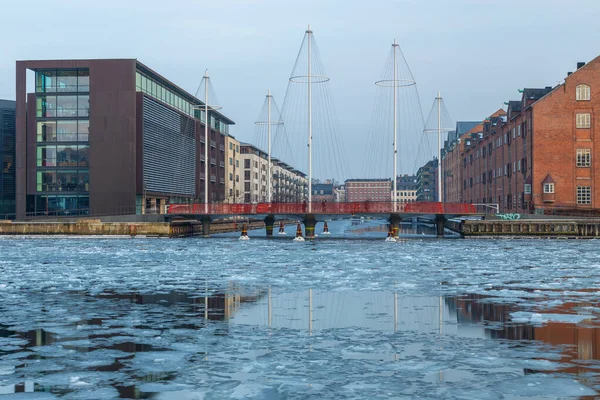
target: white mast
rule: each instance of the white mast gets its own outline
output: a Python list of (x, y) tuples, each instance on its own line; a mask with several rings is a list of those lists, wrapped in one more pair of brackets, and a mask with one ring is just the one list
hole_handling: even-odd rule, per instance
[(307, 36), (308, 64), (308, 75), (307, 79), (308, 85), (308, 148), (309, 152), (308, 181), (308, 213), (311, 213), (312, 209), (312, 101), (311, 78), (312, 69), (311, 66), (311, 36), (312, 32), (309, 24), (307, 32), (306, 30)]
[(268, 173), (267, 182), (267, 202), (271, 204), (272, 198), (272, 186), (271, 182), (272, 178), (271, 165), (271, 100), (272, 96), (269, 89), (267, 94), (268, 108), (267, 124), (268, 132), (268, 164), (267, 175)]
[(392, 198), (395, 208), (395, 204), (397, 200), (397, 75), (396, 56), (396, 52), (398, 45), (395, 38), (393, 45), (393, 92), (394, 90), (393, 99), (393, 120), (394, 140), (393, 144), (394, 152), (393, 159), (394, 157), (393, 176), (393, 194)]
[(205, 107), (205, 153), (204, 151), (205, 159), (205, 184), (204, 188), (205, 206), (205, 213), (209, 212), (208, 211), (208, 207), (209, 171), (209, 152), (208, 150), (210, 145), (208, 135), (209, 116), (208, 115), (208, 70), (205, 70)]
[(437, 102), (438, 108), (438, 167), (438, 202), (442, 202), (442, 176), (441, 153), (441, 94), (438, 90)]

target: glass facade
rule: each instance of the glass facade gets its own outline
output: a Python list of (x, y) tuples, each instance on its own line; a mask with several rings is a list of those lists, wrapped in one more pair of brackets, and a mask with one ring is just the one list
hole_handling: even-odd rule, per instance
[[(203, 122), (207, 121), (206, 120), (205, 112), (201, 109), (197, 109), (195, 105), (179, 95), (167, 87), (146, 76), (139, 71), (136, 71), (136, 90), (144, 93), (182, 112)], [(210, 126), (214, 129), (226, 134), (229, 134), (229, 125), (211, 115), (210, 122)]]
[(36, 138), (37, 143), (36, 162), (36, 185), (35, 210), (36, 214), (59, 215), (88, 214), (89, 208), (89, 73), (87, 69), (36, 70)]

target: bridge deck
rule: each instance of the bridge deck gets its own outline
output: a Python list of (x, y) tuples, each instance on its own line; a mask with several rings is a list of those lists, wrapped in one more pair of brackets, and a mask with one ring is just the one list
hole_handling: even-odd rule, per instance
[(179, 215), (298, 215), (312, 214), (345, 215), (394, 214), (427, 215), (479, 215), (476, 205), (460, 203), (425, 202), (400, 203), (384, 202), (314, 202), (310, 204), (304, 203), (268, 203), (246, 204), (173, 204), (169, 206), (168, 214)]

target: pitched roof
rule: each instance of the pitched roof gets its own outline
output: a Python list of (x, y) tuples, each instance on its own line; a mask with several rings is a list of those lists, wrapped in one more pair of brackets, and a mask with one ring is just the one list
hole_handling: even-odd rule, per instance
[(523, 97), (527, 100), (533, 100), (537, 101), (548, 93), (553, 90), (553, 88), (549, 86), (548, 87), (542, 88), (525, 88), (523, 91)]

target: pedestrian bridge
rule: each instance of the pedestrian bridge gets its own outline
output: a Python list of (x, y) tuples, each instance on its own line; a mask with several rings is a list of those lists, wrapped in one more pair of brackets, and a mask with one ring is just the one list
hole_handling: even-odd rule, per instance
[(291, 219), (300, 220), (304, 223), (307, 237), (314, 237), (314, 229), (317, 221), (322, 221), (333, 218), (343, 218), (369, 216), (388, 219), (392, 225), (396, 236), (400, 222), (404, 218), (419, 217), (429, 219), (436, 222), (438, 235), (443, 235), (445, 220), (462, 216), (471, 216), (484, 215), (474, 204), (456, 203), (430, 202), (395, 203), (391, 202), (334, 202), (290, 203), (220, 204), (170, 204), (168, 214), (173, 217), (195, 218), (201, 220), (203, 224), (203, 234), (207, 237), (210, 233), (210, 222), (217, 219), (239, 216), (258, 219), (264, 219), (268, 236), (272, 235), (274, 221), (281, 219)]

